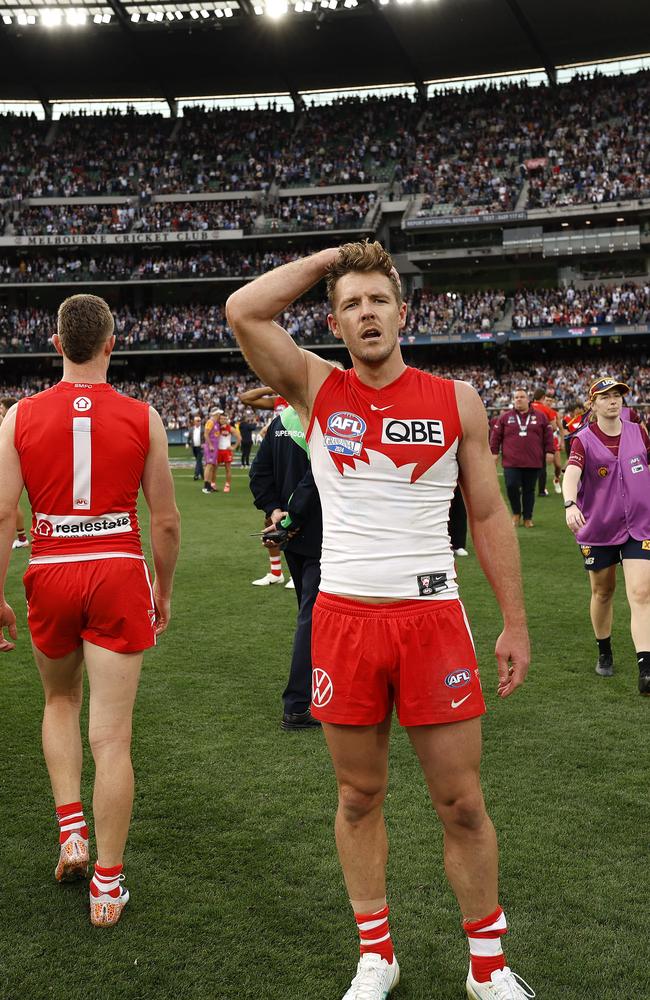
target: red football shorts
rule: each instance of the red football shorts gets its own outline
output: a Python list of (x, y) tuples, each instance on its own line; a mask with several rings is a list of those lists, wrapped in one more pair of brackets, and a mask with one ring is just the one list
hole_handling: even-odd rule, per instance
[(135, 653), (155, 645), (155, 612), (153, 594), (148, 569), (144, 560), (137, 558), (108, 558), (93, 560), (29, 565), (24, 580), (28, 607), (28, 625), (34, 645), (49, 658), (58, 659), (77, 649), (84, 639), (106, 649), (120, 653)]
[(218, 451), (217, 456), (217, 465), (226, 464), (232, 464), (232, 449), (223, 449)]
[(395, 705), (400, 725), (411, 726), (458, 722), (485, 714), (485, 708), (472, 637), (461, 601), (402, 601), (378, 606), (319, 592), (314, 608), (312, 624), (312, 715), (321, 721), (349, 725), (374, 725), (383, 721)]

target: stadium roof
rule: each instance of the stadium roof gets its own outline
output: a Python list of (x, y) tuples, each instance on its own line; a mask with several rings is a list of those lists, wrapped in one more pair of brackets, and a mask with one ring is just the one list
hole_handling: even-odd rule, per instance
[(483, 0), (212, 0), (208, 2), (140, 3), (123, 0), (0, 0), (0, 100), (120, 99), (142, 97), (167, 99), (209, 95), (279, 93), (429, 81), (542, 68), (552, 77), (556, 66), (647, 53), (650, 36), (650, 3), (645, 0)]

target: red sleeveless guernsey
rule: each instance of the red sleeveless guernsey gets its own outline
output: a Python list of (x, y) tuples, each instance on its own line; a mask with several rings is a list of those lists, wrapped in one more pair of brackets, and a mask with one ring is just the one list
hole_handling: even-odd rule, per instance
[(378, 390), (363, 384), (354, 371), (333, 370), (317, 393), (307, 437), (314, 475), (323, 510), (323, 539), (321, 565), (321, 591), (348, 596), (390, 597), (400, 600), (447, 600), (459, 597), (448, 531), (449, 507), (458, 479), (457, 451), (462, 434), (453, 380), (442, 379), (408, 366), (394, 382)]
[(106, 383), (94, 384), (62, 382), (52, 388), (19, 401), (15, 429), (15, 446), (19, 454), (23, 478), (31, 505), (33, 546), (31, 562), (62, 562), (125, 556), (143, 557), (137, 513), (137, 498), (149, 445), (149, 405), (121, 394)]

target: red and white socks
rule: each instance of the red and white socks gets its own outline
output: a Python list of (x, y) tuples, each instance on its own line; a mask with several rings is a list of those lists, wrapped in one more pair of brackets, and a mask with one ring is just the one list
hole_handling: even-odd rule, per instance
[(505, 967), (505, 957), (502, 950), (501, 937), (507, 933), (507, 924), (504, 912), (500, 906), (495, 911), (486, 917), (478, 920), (464, 920), (463, 927), (468, 939), (470, 954), (472, 977), (478, 982), (490, 982), (492, 973)]
[(389, 907), (386, 905), (378, 911), (368, 914), (355, 913), (355, 918), (359, 932), (360, 940), (360, 955), (371, 953), (378, 954), (390, 964), (394, 961), (394, 951), (388, 921)]
[(122, 864), (111, 867), (102, 867), (95, 863), (93, 878), (90, 883), (90, 891), (91, 897), (97, 898), (103, 895), (107, 895), (111, 897), (115, 900), (119, 899), (121, 892), (121, 877), (123, 869)]
[(275, 556), (270, 554), (270, 574), (275, 577), (280, 577), (282, 574), (282, 569), (281, 556), (279, 555)]
[(63, 844), (74, 832), (87, 841), (89, 836), (88, 829), (84, 816), (81, 802), (76, 802), (56, 807), (56, 815), (59, 826), (59, 843)]

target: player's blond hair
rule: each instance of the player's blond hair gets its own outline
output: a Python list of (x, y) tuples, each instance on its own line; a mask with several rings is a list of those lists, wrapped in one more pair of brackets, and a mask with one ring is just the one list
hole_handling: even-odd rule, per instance
[(345, 244), (340, 247), (338, 259), (329, 267), (326, 273), (327, 296), (333, 307), (336, 284), (343, 276), (351, 272), (365, 273), (375, 271), (381, 272), (390, 280), (398, 305), (402, 303), (401, 289), (398, 275), (390, 255), (378, 241), (371, 242), (367, 240)]
[(78, 294), (65, 299), (59, 307), (57, 318), (57, 330), (64, 356), (74, 363), (81, 364), (88, 362), (99, 353), (107, 339), (114, 334), (114, 320), (108, 304), (100, 297), (89, 294)]

